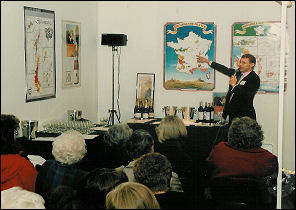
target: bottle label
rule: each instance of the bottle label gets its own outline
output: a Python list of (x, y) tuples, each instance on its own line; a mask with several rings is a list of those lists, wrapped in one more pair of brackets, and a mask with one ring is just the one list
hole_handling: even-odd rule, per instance
[(198, 120), (203, 120), (203, 112), (199, 112), (198, 115)]
[(150, 113), (149, 114), (148, 118), (154, 118), (154, 113), (152, 112)]
[(141, 117), (141, 113), (135, 113), (134, 116), (136, 119), (140, 119)]
[(207, 112), (205, 114), (205, 119), (208, 121), (210, 121), (210, 114), (211, 113)]
[(148, 113), (143, 113), (143, 117), (144, 119), (148, 119)]

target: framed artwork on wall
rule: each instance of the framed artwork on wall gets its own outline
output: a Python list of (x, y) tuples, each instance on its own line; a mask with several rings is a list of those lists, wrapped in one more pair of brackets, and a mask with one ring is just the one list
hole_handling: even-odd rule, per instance
[(67, 88), (81, 86), (81, 24), (78, 22), (69, 21), (63, 20), (62, 23), (62, 80), (63, 84), (62, 86), (63, 88)]
[(47, 10), (35, 8), (28, 7), (24, 7), (24, 23), (25, 45), (25, 66), (26, 88), (26, 102), (41, 100), (52, 98), (56, 98), (56, 75), (55, 40), (55, 12)]
[[(281, 29), (281, 25), (280, 21), (266, 21), (262, 22), (237, 22), (233, 23), (232, 28), (232, 47), (231, 62), (232, 68), (238, 68), (237, 63), (240, 59), (242, 55), (247, 54), (253, 54), (256, 58), (256, 65), (254, 70), (260, 78), (260, 87), (258, 91), (260, 93), (278, 93), (279, 91), (280, 58)], [(286, 56), (285, 71), (285, 78), (284, 89), (285, 91), (287, 86), (287, 82), (288, 58), (289, 54), (287, 52)], [(285, 40), (289, 40), (287, 36)], [(285, 34), (288, 36), (288, 33)]]
[(136, 101), (137, 99), (144, 100), (142, 99), (152, 100), (152, 106), (154, 102), (154, 97), (155, 79), (155, 74), (153, 73), (137, 73), (136, 93)]
[(209, 59), (215, 61), (216, 31), (216, 24), (213, 22), (169, 22), (164, 25), (164, 76), (163, 83), (165, 89), (174, 90), (213, 90), (215, 85), (215, 70), (205, 63), (198, 63), (196, 55), (200, 55)]

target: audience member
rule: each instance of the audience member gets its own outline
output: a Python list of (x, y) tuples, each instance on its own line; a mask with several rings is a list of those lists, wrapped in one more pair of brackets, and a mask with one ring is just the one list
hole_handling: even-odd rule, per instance
[(268, 193), (264, 179), (268, 176), (277, 177), (278, 165), (277, 157), (265, 149), (261, 148), (264, 137), (261, 127), (256, 120), (246, 116), (241, 118), (235, 118), (230, 126), (228, 134), (228, 142), (220, 142), (213, 148), (209, 156), (206, 160), (208, 166), (208, 170), (207, 174), (208, 178), (208, 186), (205, 190), (206, 197), (210, 199), (213, 197), (211, 203), (215, 202), (218, 208), (241, 208), (243, 203), (244, 208), (269, 208), (271, 203), (271, 199)]
[(105, 207), (105, 198), (108, 192), (115, 188), (118, 185), (124, 182), (125, 182), (129, 181), (126, 175), (122, 170), (118, 170), (109, 168), (103, 168), (99, 169), (99, 168), (92, 171), (81, 181), (77, 190), (78, 197), (81, 199), (90, 206), (97, 209), (104, 209)]
[(34, 192), (35, 190), (35, 184), (36, 178), (38, 173), (34, 166), (29, 160), (24, 152), (17, 146), (16, 141), (16, 135), (19, 128), (19, 119), (13, 115), (1, 114), (1, 191), (8, 189), (15, 186), (19, 186), (27, 190)]
[(193, 161), (189, 156), (184, 146), (185, 142), (187, 139), (187, 129), (183, 121), (177, 116), (173, 116), (169, 115), (162, 119), (159, 126), (156, 129), (156, 133), (158, 137), (158, 141), (161, 143), (155, 149), (155, 151), (160, 153), (164, 155), (168, 158), (172, 165), (173, 169), (179, 176), (184, 190), (187, 190), (192, 184), (191, 180), (195, 177), (193, 173), (194, 173)]
[(120, 124), (115, 124), (109, 127), (108, 130), (104, 136), (102, 141), (94, 143), (94, 147), (91, 147), (92, 143), (90, 142), (88, 149), (93, 152), (89, 152), (95, 154), (93, 157), (89, 157), (87, 161), (83, 161), (79, 167), (86, 170), (90, 171), (96, 168), (115, 168), (128, 163), (128, 157), (125, 150), (124, 146), (130, 137), (133, 131), (126, 123), (118, 123)]
[(160, 209), (159, 203), (158, 202), (153, 193), (149, 188), (142, 184), (135, 182), (127, 182), (119, 185), (114, 189), (107, 194), (106, 199), (106, 209)]
[(76, 167), (76, 163), (80, 161), (85, 155), (87, 151), (85, 141), (83, 135), (77, 131), (69, 130), (59, 136), (53, 141), (52, 146), (52, 153), (55, 159), (47, 160), (41, 167), (38, 175), (36, 181), (35, 191), (43, 196), (46, 201), (48, 196), (58, 185), (64, 185), (69, 186), (76, 187), (80, 180), (86, 176), (88, 172), (81, 170)]
[(265, 177), (270, 175), (277, 174), (278, 168), (278, 164), (277, 157), (265, 149), (261, 148), (264, 137), (261, 127), (256, 121), (248, 117), (243, 117), (241, 118), (236, 118), (232, 123), (229, 129), (228, 136), (228, 142), (221, 142), (214, 147), (206, 160), (210, 171), (209, 172), (210, 179), (220, 177)]
[(41, 195), (38, 194), (27, 190), (22, 188), (18, 186), (1, 191), (1, 209), (45, 209), (44, 202), (45, 204), (45, 202)]
[(73, 187), (64, 185), (58, 185), (50, 194), (47, 199), (45, 205), (47, 210), (48, 209), (92, 209), (88, 203), (83, 201), (77, 196), (77, 192)]
[(165, 209), (174, 209), (195, 208), (197, 207), (196, 202), (198, 202), (193, 195), (190, 195), (184, 192), (179, 192), (169, 191), (170, 181), (171, 183), (172, 170), (172, 166), (169, 160), (163, 155), (159, 153), (156, 152), (152, 153), (148, 153), (144, 155), (137, 159), (135, 165), (133, 169), (136, 181), (149, 187), (155, 195), (161, 207)]
[[(121, 168), (127, 174), (129, 181), (135, 181), (133, 170), (133, 169), (136, 159), (143, 155), (147, 153), (154, 152), (154, 142), (153, 138), (148, 131), (142, 129), (138, 129), (133, 132), (133, 133), (130, 138), (126, 143), (125, 147), (130, 161), (127, 166), (122, 166), (118, 168)], [(178, 177), (178, 173), (172, 172), (172, 182), (170, 186), (170, 190), (172, 191), (176, 191), (183, 192), (182, 187), (182, 185)]]

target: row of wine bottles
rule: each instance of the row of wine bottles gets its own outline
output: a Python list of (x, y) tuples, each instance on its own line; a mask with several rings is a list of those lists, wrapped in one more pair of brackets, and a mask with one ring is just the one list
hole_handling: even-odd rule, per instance
[(137, 119), (150, 119), (154, 118), (154, 113), (153, 102), (151, 97), (147, 98), (149, 99), (143, 98), (139, 98), (136, 100), (136, 104), (134, 108), (134, 118)]
[(204, 122), (209, 123), (214, 122), (214, 108), (212, 104), (213, 103), (209, 103), (205, 102), (205, 106), (203, 108), (203, 103), (201, 100), (200, 105), (198, 109), (198, 117), (197, 121), (200, 122)]

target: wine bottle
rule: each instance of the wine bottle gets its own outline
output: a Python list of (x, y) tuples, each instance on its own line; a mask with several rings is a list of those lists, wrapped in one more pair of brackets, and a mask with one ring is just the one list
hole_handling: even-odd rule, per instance
[(209, 123), (210, 121), (210, 113), (209, 109), (208, 104), (209, 103), (205, 102), (204, 113), (204, 122)]
[(200, 101), (200, 105), (198, 109), (198, 122), (203, 122), (203, 117), (204, 119), (203, 114), (204, 114), (203, 111), (203, 103), (204, 102)]
[(134, 118), (137, 119), (141, 119), (141, 115), (140, 104), (140, 100), (138, 99), (136, 99), (136, 104), (134, 110)]
[(149, 116), (148, 117), (149, 119), (153, 119), (154, 117), (154, 111), (152, 98), (150, 96), (149, 101), (149, 107), (148, 111), (149, 115), (148, 113)]
[(143, 99), (144, 101), (143, 117), (143, 119), (148, 119), (149, 115), (148, 107), (148, 103), (147, 99)]
[(214, 110), (213, 103), (211, 103), (210, 106), (210, 122), (214, 122)]

